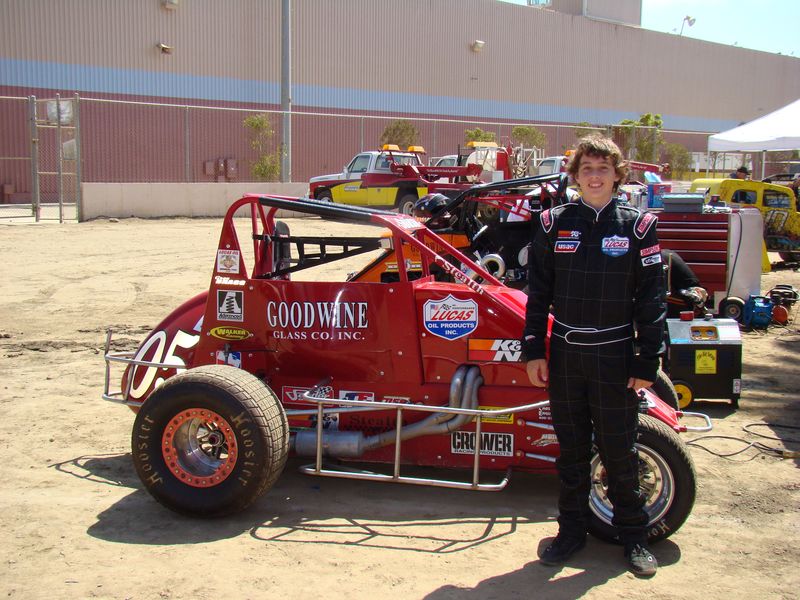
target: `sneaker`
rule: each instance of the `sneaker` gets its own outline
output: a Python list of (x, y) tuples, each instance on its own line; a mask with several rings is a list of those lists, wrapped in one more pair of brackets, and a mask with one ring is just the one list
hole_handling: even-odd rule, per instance
[(566, 535), (559, 533), (556, 537), (546, 548), (542, 553), (540, 560), (541, 564), (549, 566), (559, 565), (565, 562), (574, 554), (585, 546), (586, 542), (586, 535), (581, 537), (572, 535)]
[(656, 574), (658, 564), (656, 559), (648, 549), (642, 543), (626, 544), (625, 551), (625, 555), (628, 561), (629, 568), (631, 572), (638, 576), (645, 577), (650, 577)]

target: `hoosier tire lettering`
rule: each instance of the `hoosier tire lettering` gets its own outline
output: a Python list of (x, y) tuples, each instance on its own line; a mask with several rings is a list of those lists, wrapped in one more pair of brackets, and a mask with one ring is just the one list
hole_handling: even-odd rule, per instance
[(146, 489), (157, 501), (178, 513), (203, 517), (222, 516), (243, 510), (274, 484), (283, 469), (288, 452), (289, 432), (286, 416), (281, 405), (270, 389), (252, 374), (226, 365), (213, 365), (190, 370), (172, 377), (149, 397), (138, 412), (132, 435), (132, 452), (135, 468)]

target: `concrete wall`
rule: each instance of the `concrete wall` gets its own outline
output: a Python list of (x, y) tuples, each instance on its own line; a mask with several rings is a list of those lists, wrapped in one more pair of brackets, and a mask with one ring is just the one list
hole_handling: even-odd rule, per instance
[(82, 221), (103, 217), (134, 217), (147, 218), (180, 216), (191, 217), (222, 217), (233, 202), (248, 193), (272, 194), (291, 196), (302, 196), (307, 193), (308, 185), (304, 183), (205, 183), (191, 184), (169, 183), (83, 183), (82, 188)]

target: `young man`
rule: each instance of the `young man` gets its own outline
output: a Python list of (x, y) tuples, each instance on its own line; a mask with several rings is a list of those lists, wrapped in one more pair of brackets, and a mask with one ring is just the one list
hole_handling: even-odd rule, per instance
[[(608, 495), (614, 506), (613, 524), (617, 527), (631, 571), (642, 576), (655, 575), (657, 563), (647, 547), (645, 501), (639, 490), (638, 455), (635, 447), (639, 402), (636, 390), (652, 385), (663, 348), (663, 328), (666, 308), (664, 279), (654, 214), (619, 205), (612, 197), (627, 172), (619, 148), (609, 139), (592, 135), (581, 140), (567, 170), (580, 187), (581, 200), (541, 212), (530, 252), (530, 287), (523, 340), (528, 375), (534, 386), (549, 387), (552, 421), (561, 448), (557, 464), (560, 480), (559, 533), (540, 558), (545, 565), (561, 564), (585, 545), (589, 521), (590, 461), (593, 442), (597, 445), (608, 476)], [(550, 311), (554, 318), (547, 360), (545, 341)], [(634, 356), (634, 337), (640, 352)]]

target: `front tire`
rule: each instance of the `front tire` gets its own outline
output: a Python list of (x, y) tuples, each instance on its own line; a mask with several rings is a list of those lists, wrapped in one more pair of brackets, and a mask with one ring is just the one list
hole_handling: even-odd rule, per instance
[(731, 296), (725, 299), (720, 303), (719, 312), (720, 316), (724, 318), (731, 318), (741, 323), (743, 318), (745, 302), (740, 298)]
[(329, 189), (324, 189), (319, 191), (316, 196), (316, 200), (323, 202), (333, 202), (332, 193)]
[[(639, 415), (638, 439), (636, 445), (639, 453), (640, 489), (646, 498), (645, 507), (649, 517), (647, 530), (649, 542), (655, 542), (666, 538), (679, 529), (690, 513), (695, 499), (696, 489), (696, 476), (693, 462), (687, 448), (673, 430), (663, 423), (647, 415)], [(605, 470), (596, 452), (591, 461), (592, 488), (590, 494), (590, 506), (592, 514), (589, 529), (591, 534), (603, 540), (619, 543), (616, 528), (611, 524), (613, 509), (607, 495), (607, 483)]]
[(160, 503), (178, 513), (200, 517), (218, 517), (241, 511), (254, 502), (263, 492), (274, 484), (284, 467), (289, 448), (289, 430), (285, 412), (274, 394), (258, 379), (250, 373), (226, 365), (212, 365), (189, 370), (170, 378), (149, 397), (137, 413), (132, 435), (132, 453), (136, 471), (148, 492)]
[(662, 369), (658, 369), (656, 376), (656, 379), (653, 383), (650, 389), (663, 401), (675, 410), (679, 410), (679, 401), (678, 394), (672, 382), (666, 373)]

